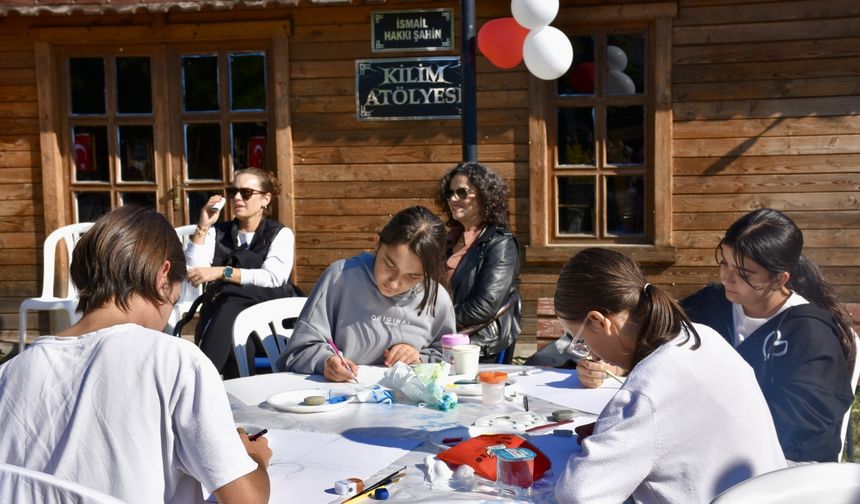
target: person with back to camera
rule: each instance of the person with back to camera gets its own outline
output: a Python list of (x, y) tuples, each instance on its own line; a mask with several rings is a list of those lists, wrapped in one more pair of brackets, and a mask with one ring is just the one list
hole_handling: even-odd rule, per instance
[(854, 400), (851, 376), (857, 349), (851, 319), (838, 300), (834, 289), (825, 279), (817, 266), (802, 255), (803, 233), (788, 216), (774, 209), (757, 209), (743, 216), (729, 227), (716, 249), (716, 259), (720, 266), (720, 284), (711, 284), (681, 301), (693, 320), (714, 328), (730, 343), (753, 368), (769, 405), (786, 458), (793, 461), (837, 461), (842, 445), (841, 435), (842, 419)]
[[(394, 365), (397, 361), (409, 364), (441, 361), (441, 335), (453, 332), (455, 327), (453, 307), (444, 285), (444, 223), (427, 208), (417, 206), (402, 210), (393, 216), (379, 234), (375, 254), (364, 253), (349, 259), (337, 261), (328, 267), (312, 290), (284, 350), (276, 363), (276, 370), (312, 374), (323, 374), (328, 381), (348, 381), (359, 371), (357, 365)], [(345, 360), (338, 358), (329, 342), (330, 338), (343, 353)]]
[(554, 300), (556, 314), (563, 328), (604, 361), (630, 370), (629, 377), (599, 415), (592, 434), (582, 441), (582, 451), (571, 456), (554, 489), (559, 504), (586, 502), (621, 502), (631, 496), (634, 502), (707, 503), (724, 490), (744, 480), (786, 466), (768, 408), (752, 370), (722, 337), (709, 327), (692, 323), (678, 304), (666, 291), (648, 283), (635, 261), (610, 249), (588, 248), (575, 255), (562, 269), (557, 283)]
[[(196, 286), (206, 282), (224, 282), (214, 302), (204, 302), (197, 326), (196, 338), (204, 352), (213, 362), (226, 379), (238, 377), (238, 369), (233, 351), (232, 330), (236, 316), (245, 308), (266, 300), (292, 296), (296, 293), (289, 280), (294, 260), (295, 239), (292, 230), (267, 217), (272, 200), (277, 194), (277, 183), (272, 174), (259, 168), (248, 168), (236, 172), (232, 183), (226, 190), (234, 218), (228, 222), (217, 223), (224, 196), (213, 195), (201, 210), (197, 228), (185, 252), (189, 265), (188, 280)], [(248, 357), (253, 359), (255, 346), (249, 339)]]
[(470, 334), (471, 343), (481, 347), (481, 362), (496, 362), (499, 354), (504, 351), (504, 363), (510, 363), (513, 357), (515, 344), (520, 331), (519, 265), (519, 253), (517, 240), (508, 228), (508, 189), (503, 179), (482, 164), (471, 162), (459, 164), (441, 179), (436, 198), (437, 202), (447, 215), (450, 229), (446, 250), (448, 279), (455, 308), (458, 332)]
[[(84, 313), (79, 322), (54, 336), (41, 336), (25, 351), (0, 367), (0, 422), (3, 426), (0, 461), (55, 475), (111, 495), (129, 503), (181, 503), (202, 502), (201, 483), (223, 503), (266, 503), (269, 496), (268, 462), (272, 454), (264, 437), (251, 442), (243, 431), (236, 432), (229, 403), (218, 373), (206, 356), (193, 343), (159, 332), (165, 326), (186, 274), (185, 258), (174, 228), (156, 211), (128, 205), (101, 216), (73, 249), (70, 275), (79, 292), (78, 309)], [(11, 499), (0, 487), (0, 501)]]

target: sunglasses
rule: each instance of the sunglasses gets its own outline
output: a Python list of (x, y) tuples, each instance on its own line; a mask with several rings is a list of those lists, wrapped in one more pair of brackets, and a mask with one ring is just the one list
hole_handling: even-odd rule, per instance
[(231, 199), (235, 197), (238, 192), (243, 200), (249, 200), (255, 194), (264, 194), (267, 192), (248, 188), (239, 188), (232, 186), (226, 188), (226, 192), (227, 196)]
[(445, 191), (446, 199), (451, 199), (452, 196), (456, 196), (458, 200), (464, 200), (473, 194), (468, 189), (460, 187), (453, 191), (449, 189)]

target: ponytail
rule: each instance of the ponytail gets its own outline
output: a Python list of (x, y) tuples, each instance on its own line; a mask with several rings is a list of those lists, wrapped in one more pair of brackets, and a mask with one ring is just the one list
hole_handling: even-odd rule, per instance
[[(645, 358), (662, 345), (675, 339), (684, 327), (694, 339), (693, 349), (700, 347), (700, 338), (686, 314), (672, 296), (657, 287), (646, 282), (644, 275), (636, 262), (621, 253), (609, 249), (597, 248), (587, 248), (578, 253), (563, 267), (557, 282), (554, 300), (556, 315), (562, 318), (573, 320), (583, 319), (589, 311), (594, 310), (606, 315), (612, 315), (626, 311), (630, 314), (631, 320), (640, 325), (633, 357), (633, 365)], [(680, 343), (687, 344), (689, 337)]]
[(640, 320), (640, 329), (637, 338), (638, 342), (633, 361), (634, 365), (645, 358), (662, 345), (675, 338), (683, 328), (687, 329), (687, 337), (679, 345), (687, 344), (691, 336), (695, 343), (690, 347), (694, 350), (700, 348), (701, 340), (690, 319), (675, 299), (663, 290), (650, 284), (646, 284), (642, 291), (642, 296), (634, 314), (635, 318)]

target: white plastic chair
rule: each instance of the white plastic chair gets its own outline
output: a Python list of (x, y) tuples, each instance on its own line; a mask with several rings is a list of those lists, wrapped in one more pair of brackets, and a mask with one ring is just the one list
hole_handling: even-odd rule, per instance
[(711, 504), (796, 504), (814, 502), (833, 504), (855, 504), (860, 502), (860, 464), (831, 462), (802, 464), (760, 475), (740, 483), (724, 491), (713, 500)]
[(82, 504), (124, 504), (121, 500), (77, 483), (65, 480), (49, 474), (0, 462), (0, 503), (31, 504), (64, 504), (72, 502)]
[[(203, 286), (194, 287), (189, 281), (183, 281), (182, 283), (180, 295), (177, 302), (174, 306), (164, 332), (172, 334), (176, 325), (182, 317), (186, 314), (194, 300), (202, 294)], [(186, 247), (197, 227), (195, 224), (176, 227), (175, 229), (184, 251)]]
[(78, 299), (78, 293), (69, 276), (67, 280), (66, 296), (59, 297), (54, 289), (56, 248), (59, 242), (65, 243), (67, 254), (67, 269), (71, 262), (72, 252), (80, 237), (94, 225), (91, 221), (64, 226), (55, 230), (48, 235), (43, 245), (43, 273), (42, 292), (39, 297), (24, 299), (19, 308), (19, 353), (24, 350), (26, 343), (26, 333), (27, 329), (26, 316), (27, 311), (43, 311), (64, 310), (68, 315), (69, 325), (76, 323), (81, 315), (76, 310)]
[(248, 364), (246, 348), (247, 340), (254, 332), (262, 342), (266, 354), (273, 367), (276, 360), (285, 347), (287, 339), (292, 335), (292, 329), (286, 329), (284, 322), (289, 320), (298, 318), (307, 299), (306, 297), (290, 297), (271, 300), (260, 303), (245, 309), (238, 314), (235, 320), (233, 328), (233, 338), (234, 352), (238, 367), (240, 376), (244, 377), (250, 374)]

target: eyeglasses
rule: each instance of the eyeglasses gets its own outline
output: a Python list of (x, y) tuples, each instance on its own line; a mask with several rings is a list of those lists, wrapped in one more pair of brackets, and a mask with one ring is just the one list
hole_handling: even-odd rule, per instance
[(235, 197), (238, 192), (243, 200), (249, 200), (255, 194), (265, 194), (267, 191), (262, 191), (249, 188), (239, 188), (232, 186), (226, 188), (227, 196), (231, 199)]
[(462, 187), (452, 191), (449, 189), (445, 191), (446, 199), (450, 199), (454, 196), (456, 196), (458, 200), (464, 200), (473, 194), (474, 194), (467, 189)]
[(571, 342), (566, 349), (566, 353), (570, 354), (580, 359), (588, 357), (591, 353), (590, 349), (582, 338), (581, 336), (587, 321), (587, 315), (583, 320), (576, 334), (572, 338)]

